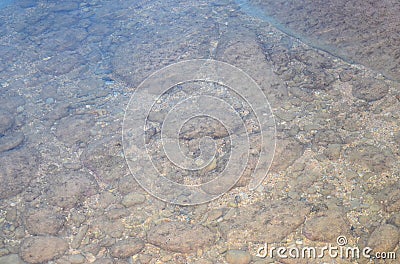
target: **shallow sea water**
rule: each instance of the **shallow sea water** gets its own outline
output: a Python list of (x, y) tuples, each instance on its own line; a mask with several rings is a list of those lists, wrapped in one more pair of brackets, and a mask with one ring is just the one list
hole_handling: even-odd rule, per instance
[[(199, 1), (96, 0), (90, 1), (17, 0), (0, 2), (0, 264), (19, 263), (259, 263), (398, 263), (400, 232), (400, 146), (399, 21), (397, 16), (400, 6), (396, 1), (360, 2), (356, 9), (344, 1), (247, 1), (243, 0)], [(337, 247), (337, 254), (323, 250), (324, 246)], [(305, 256), (300, 253), (311, 249), (315, 250), (315, 255)]]

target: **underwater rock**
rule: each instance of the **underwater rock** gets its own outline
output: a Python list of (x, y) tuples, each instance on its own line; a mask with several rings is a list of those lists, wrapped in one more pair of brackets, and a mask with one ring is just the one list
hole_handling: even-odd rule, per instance
[(88, 145), (88, 146), (84, 151), (81, 156), (81, 161), (83, 162), (84, 166), (97, 175), (98, 175), (101, 180), (108, 184), (110, 184), (125, 176), (129, 174), (128, 166), (127, 165), (123, 153), (121, 138), (114, 136), (107, 136)]
[(60, 238), (56, 237), (48, 236), (37, 236), (33, 237), (29, 237), (25, 239), (22, 243), (21, 248), (20, 255), (23, 259), (25, 261), (29, 263), (40, 263), (49, 261), (55, 258), (59, 257), (64, 254), (68, 247), (68, 243), (64, 240)]
[(122, 204), (126, 207), (131, 207), (135, 205), (144, 203), (146, 201), (146, 197), (142, 194), (136, 192), (132, 192), (125, 196), (122, 200)]
[(0, 264), (24, 264), (25, 262), (16, 254), (9, 254), (11, 255), (7, 255), (0, 257)]
[(378, 100), (382, 98), (388, 93), (389, 89), (388, 85), (386, 84), (382, 81), (371, 79), (364, 79), (361, 81), (353, 82), (352, 94), (357, 98), (369, 102)]
[(394, 164), (395, 160), (393, 153), (387, 148), (385, 149), (381, 149), (375, 146), (367, 144), (362, 144), (350, 148), (345, 151), (346, 155), (349, 161), (356, 165), (360, 166), (364, 169), (368, 169), (373, 172), (379, 173), (390, 170)]
[(277, 201), (265, 200), (258, 204), (253, 204), (249, 206), (240, 207), (235, 216), (220, 223), (221, 233), (226, 237), (229, 242), (244, 243), (251, 241), (256, 242), (262, 241), (268, 243), (275, 243), (281, 241), (305, 222), (306, 216), (311, 212), (311, 207), (302, 202), (289, 199), (284, 201), (279, 200)]
[(87, 225), (83, 225), (78, 229), (77, 233), (71, 242), (71, 244), (70, 244), (73, 249), (78, 249), (80, 246), (89, 228), (89, 226)]
[(37, 67), (43, 73), (51, 75), (57, 76), (69, 73), (72, 70), (79, 64), (85, 64), (85, 59), (80, 55), (75, 53), (63, 52), (51, 57), (43, 59), (40, 61)]
[(143, 249), (145, 245), (143, 241), (139, 239), (134, 238), (130, 238), (128, 239), (119, 241), (111, 247), (110, 253), (113, 257), (120, 258), (127, 258), (132, 256), (138, 253)]
[(314, 241), (327, 242), (335, 243), (338, 236), (345, 235), (349, 233), (350, 228), (344, 217), (340, 212), (334, 211), (328, 211), (320, 213), (313, 217), (308, 219), (305, 223), (303, 230), (303, 234), (309, 239)]
[(398, 185), (392, 185), (390, 189), (389, 187), (389, 190), (383, 190), (381, 197), (383, 197), (382, 202), (384, 203), (386, 211), (390, 213), (395, 212), (399, 212), (400, 210), (400, 189)]
[(272, 24), (287, 34), (295, 37), (315, 48), (326, 51), (351, 63), (355, 61), (383, 74), (392, 79), (400, 81), (400, 60), (398, 49), (400, 38), (397, 33), (400, 25), (398, 18), (400, 10), (400, 5), (398, 1), (390, 1), (380, 2), (356, 0), (351, 4), (344, 0), (312, 0), (298, 1), (276, 0), (256, 0), (242, 1), (236, 0), (242, 4), (242, 9), (250, 15)]
[(60, 230), (63, 225), (65, 221), (65, 216), (60, 213), (56, 211), (56, 208), (48, 207), (42, 208), (36, 208), (33, 210), (29, 210), (25, 215), (26, 223), (26, 227), (29, 233), (33, 235), (55, 235)]
[(200, 248), (212, 244), (214, 240), (214, 233), (207, 228), (201, 225), (192, 224), (188, 224), (183, 222), (165, 222), (151, 228), (148, 232), (147, 237), (148, 242), (161, 248), (165, 250), (170, 250), (170, 251), (183, 253), (196, 252)]
[(399, 229), (395, 226), (388, 224), (382, 224), (373, 231), (370, 236), (367, 243), (369, 247), (373, 249), (374, 252), (388, 252), (393, 251), (393, 250), (397, 245), (399, 241), (400, 235)]
[(13, 149), (17, 147), (24, 141), (25, 137), (23, 133), (21, 132), (17, 132), (1, 137), (0, 138), (0, 153), (6, 151)]
[(110, 219), (106, 216), (100, 216), (90, 220), (92, 220), (91, 230), (92, 229), (96, 230), (100, 230), (101, 233), (106, 235), (112, 238), (121, 238), (123, 235), (125, 229), (125, 225), (123, 220), (122, 218), (116, 219)]
[(331, 160), (335, 160), (339, 158), (341, 153), (342, 145), (340, 144), (329, 144), (325, 150), (324, 149), (324, 154)]
[(22, 96), (13, 94), (11, 93), (7, 93), (0, 96), (0, 104), (2, 109), (7, 111), (8, 112), (12, 115), (12, 113), (15, 113), (18, 107), (25, 105), (25, 100)]
[(314, 144), (325, 146), (327, 146), (333, 144), (343, 144), (343, 140), (340, 135), (338, 131), (334, 130), (326, 129), (328, 130), (319, 130), (316, 134), (314, 138)]
[(68, 209), (73, 208), (76, 204), (80, 202), (87, 197), (89, 197), (97, 192), (98, 187), (96, 182), (90, 174), (82, 172), (74, 171), (72, 172), (63, 172), (56, 175), (52, 175), (50, 179), (49, 185), (48, 200), (50, 204), (58, 206), (64, 208)]
[(37, 152), (30, 149), (24, 148), (20, 148), (22, 149), (8, 151), (6, 156), (0, 152), (0, 162), (1, 166), (0, 175), (0, 199), (5, 199), (14, 196), (18, 194), (29, 186), (30, 181), (35, 177), (38, 169), (38, 165), (39, 157), (37, 156)]
[(90, 138), (90, 131), (93, 127), (95, 123), (93, 117), (88, 115), (75, 115), (73, 116), (68, 116), (63, 118), (59, 120), (56, 126), (56, 131), (55, 133), (58, 139), (66, 144), (66, 145), (71, 146), (82, 143), (87, 143)]
[(229, 264), (247, 264), (251, 262), (251, 256), (248, 252), (240, 250), (228, 250), (225, 256), (226, 260)]
[(286, 139), (278, 139), (276, 146), (275, 154), (273, 162), (270, 170), (274, 172), (282, 171), (286, 169), (291, 165), (299, 158), (302, 156), (305, 148), (301, 143), (296, 140), (292, 138)]
[(9, 129), (13, 126), (15, 120), (12, 114), (5, 110), (1, 110), (0, 108), (0, 136)]
[(42, 36), (41, 44), (41, 48), (45, 50), (52, 51), (56, 52), (71, 51), (75, 50), (82, 45), (82, 41), (88, 36), (86, 30), (78, 28), (72, 28), (70, 29), (61, 29), (57, 31), (52, 31)]

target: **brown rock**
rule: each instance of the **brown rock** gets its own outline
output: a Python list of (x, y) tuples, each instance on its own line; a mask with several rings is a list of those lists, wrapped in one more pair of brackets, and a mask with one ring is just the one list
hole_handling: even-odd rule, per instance
[(1, 256), (0, 259), (0, 264), (24, 264), (23, 260), (16, 254), (11, 254), (9, 255)]
[(147, 236), (148, 242), (157, 246), (161, 247), (163, 249), (183, 253), (194, 252), (198, 249), (212, 244), (214, 240), (214, 234), (207, 228), (201, 225), (193, 225), (182, 222), (165, 222), (161, 224), (153, 227), (148, 231)]
[(126, 207), (130, 207), (145, 202), (146, 198), (143, 194), (138, 193), (134, 192), (127, 195), (122, 199), (122, 204)]
[(373, 251), (374, 252), (388, 252), (392, 251), (396, 247), (399, 242), (400, 234), (399, 230), (396, 226), (388, 224), (383, 224), (377, 228), (372, 232), (370, 237), (368, 240), (367, 244)]
[(81, 243), (85, 236), (89, 228), (89, 226), (87, 225), (82, 225), (79, 229), (75, 237), (74, 238), (71, 243), (71, 247), (74, 249), (76, 249), (80, 247)]
[(321, 130), (317, 132), (314, 139), (314, 143), (320, 145), (326, 146), (329, 144), (341, 144), (344, 142), (343, 141), (340, 135), (337, 131), (333, 130)]
[(65, 221), (65, 217), (61, 214), (57, 212), (54, 208), (42, 208), (36, 209), (31, 211), (27, 213), (26, 220), (26, 227), (29, 233), (33, 235), (40, 235), (51, 234), (53, 235), (57, 233), (63, 225)]
[(388, 85), (381, 81), (370, 79), (363, 79), (363, 81), (354, 82), (352, 92), (355, 97), (361, 99), (368, 101), (368, 102), (378, 100), (382, 98), (388, 93), (389, 89)]
[(355, 146), (351, 148), (347, 149), (346, 153), (349, 160), (353, 163), (360, 166), (373, 172), (379, 173), (390, 170), (393, 165), (395, 160), (393, 157), (394, 156), (389, 149), (381, 149), (375, 146), (367, 144), (360, 144), (362, 145)]
[(111, 220), (107, 217), (105, 216), (101, 216), (93, 220), (93, 223), (92, 228), (100, 230), (103, 233), (113, 238), (121, 238), (125, 229), (125, 226), (122, 220), (123, 219), (117, 219)]
[(98, 187), (96, 182), (90, 174), (81, 172), (68, 172), (65, 174), (55, 175), (51, 178), (49, 196), (49, 202), (54, 205), (68, 209), (73, 207), (84, 198), (92, 195), (96, 193)]
[[(89, 145), (86, 149), (81, 155), (81, 159), (86, 168), (97, 174), (104, 182), (110, 183), (123, 177), (129, 174), (129, 170), (123, 155), (122, 143), (120, 137), (114, 136), (110, 136), (100, 140), (98, 140), (94, 143)], [(126, 188), (132, 187), (128, 185), (124, 187)], [(134, 179), (130, 174), (129, 178)]]
[(286, 169), (294, 163), (298, 158), (302, 156), (304, 151), (304, 147), (301, 143), (294, 139), (285, 139), (281, 140), (278, 140), (277, 142), (275, 154), (273, 162), (271, 167), (271, 171), (278, 172), (278, 171), (282, 171)]
[(317, 215), (307, 220), (303, 229), (303, 234), (309, 239), (314, 241), (329, 242), (334, 243), (339, 236), (343, 235), (347, 235), (349, 230), (349, 226), (346, 222), (344, 216), (339, 212), (333, 212), (324, 212)]
[(89, 141), (90, 133), (90, 129), (92, 129), (94, 125), (94, 121), (91, 116), (81, 115), (75, 116), (70, 116), (60, 119), (56, 126), (56, 135), (58, 139), (65, 143), (69, 146), (82, 142), (86, 143)]
[(21, 247), (20, 254), (23, 260), (30, 263), (39, 263), (52, 260), (52, 259), (57, 258), (64, 254), (68, 247), (68, 243), (60, 238), (48, 236), (37, 236), (35, 237), (30, 237), (25, 239), (22, 243)]
[(120, 258), (126, 258), (134, 255), (140, 252), (144, 247), (144, 243), (142, 240), (134, 238), (129, 238), (129, 239), (117, 241), (112, 247), (110, 252), (113, 257)]
[(0, 199), (4, 199), (16, 195), (26, 188), (31, 180), (35, 175), (38, 168), (38, 164), (39, 158), (36, 154), (32, 154), (32, 150), (24, 148), (20, 148), (22, 149), (17, 149), (6, 152), (8, 154), (3, 156), (0, 152), (0, 162), (1, 166), (0, 173)]
[(382, 197), (383, 199), (381, 200), (385, 206), (386, 211), (389, 212), (399, 212), (400, 208), (400, 190), (398, 186), (396, 185), (393, 186), (387, 190), (383, 190)]
[(103, 259), (98, 259), (93, 263), (96, 264), (114, 264), (113, 260), (109, 258), (105, 258)]

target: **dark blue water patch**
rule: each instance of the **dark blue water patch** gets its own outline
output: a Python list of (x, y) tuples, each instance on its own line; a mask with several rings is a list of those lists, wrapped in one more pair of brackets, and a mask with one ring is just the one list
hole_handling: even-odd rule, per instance
[(12, 0), (0, 0), (0, 9), (2, 9), (14, 3), (16, 1)]

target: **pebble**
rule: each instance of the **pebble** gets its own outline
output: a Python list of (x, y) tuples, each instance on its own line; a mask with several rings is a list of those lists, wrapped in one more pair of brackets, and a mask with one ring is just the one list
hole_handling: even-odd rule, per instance
[(326, 146), (329, 144), (341, 144), (343, 143), (343, 139), (342, 139), (337, 131), (333, 130), (319, 130), (316, 134), (314, 139), (314, 143), (318, 145), (322, 145)]
[(16, 110), (18, 112), (16, 113), (20, 113), (24, 112), (25, 109), (24, 106), (18, 106)]
[(10, 251), (8, 249), (4, 248), (0, 248), (0, 257), (3, 256), (8, 255), (6, 254), (10, 254)]
[(153, 258), (151, 255), (147, 254), (140, 254), (138, 258), (139, 258), (140, 263), (146, 264), (150, 263)]
[(215, 209), (211, 211), (208, 214), (207, 220), (211, 222), (212, 221), (214, 221), (218, 219), (223, 216), (223, 209)]
[(5, 219), (10, 222), (12, 222), (16, 220), (17, 218), (17, 209), (15, 208), (10, 208), (7, 212), (6, 217)]
[(386, 208), (385, 208), (387, 212), (399, 212), (400, 208), (400, 192), (399, 188), (395, 185), (393, 185), (391, 189), (390, 187), (389, 190), (385, 190), (383, 191), (383, 195), (387, 201), (386, 203), (385, 201)]
[(22, 264), (24, 263), (22, 259), (16, 254), (9, 254), (11, 255), (7, 255), (0, 257), (0, 264)]
[(46, 99), (45, 103), (48, 105), (53, 104), (55, 102), (54, 98), (50, 97)]
[(89, 226), (88, 225), (84, 225), (80, 227), (76, 235), (72, 241), (71, 243), (71, 247), (75, 249), (79, 248), (82, 242), (82, 241), (86, 234), (88, 230)]
[(332, 144), (328, 145), (324, 152), (325, 155), (331, 160), (335, 160), (339, 158), (340, 156), (341, 148), (341, 144)]
[(53, 56), (49, 59), (40, 61), (40, 62), (37, 67), (42, 73), (57, 76), (69, 73), (71, 70), (75, 69), (78, 64), (82, 64), (86, 61), (85, 60), (81, 55), (67, 52), (63, 52), (61, 53), (57, 53), (57, 55)]
[(131, 193), (130, 193), (123, 198), (122, 203), (125, 207), (130, 207), (145, 202), (146, 198), (143, 194), (133, 192)]
[[(229, 219), (227, 219), (227, 213), (224, 217), (225, 220), (219, 223), (222, 234), (228, 238), (228, 242), (237, 243), (242, 243), (262, 241), (268, 243), (273, 243), (277, 241), (281, 241), (300, 226), (304, 223), (306, 217), (310, 212), (311, 208), (303, 202), (288, 199), (285, 201), (272, 201), (264, 200), (261, 209), (256, 206), (244, 206), (238, 208), (236, 216)], [(231, 227), (235, 225), (235, 229)]]
[(120, 258), (126, 258), (134, 255), (140, 252), (144, 247), (144, 243), (142, 240), (134, 238), (129, 238), (129, 239), (117, 241), (112, 247), (110, 251), (110, 252), (113, 257)]
[(197, 260), (197, 261), (193, 263), (196, 264), (212, 264), (214, 263), (208, 260), (200, 259), (201, 260)]
[(96, 264), (114, 264), (114, 261), (112, 259), (108, 258), (103, 258), (105, 259), (98, 259), (92, 263)]
[(226, 254), (226, 261), (230, 264), (246, 264), (250, 263), (251, 259), (252, 259), (251, 256), (248, 252), (240, 250), (228, 250)]
[(400, 226), (400, 213), (398, 212), (393, 215), (392, 216), (390, 219), (390, 223), (394, 225), (399, 228)]
[(25, 236), (25, 229), (21, 226), (19, 227), (17, 227), (14, 233), (15, 234), (15, 238), (20, 239), (24, 238)]
[(79, 254), (74, 254), (76, 255), (72, 255), (68, 257), (68, 261), (69, 260), (71, 264), (80, 264), (85, 262), (85, 257), (83, 255)]

